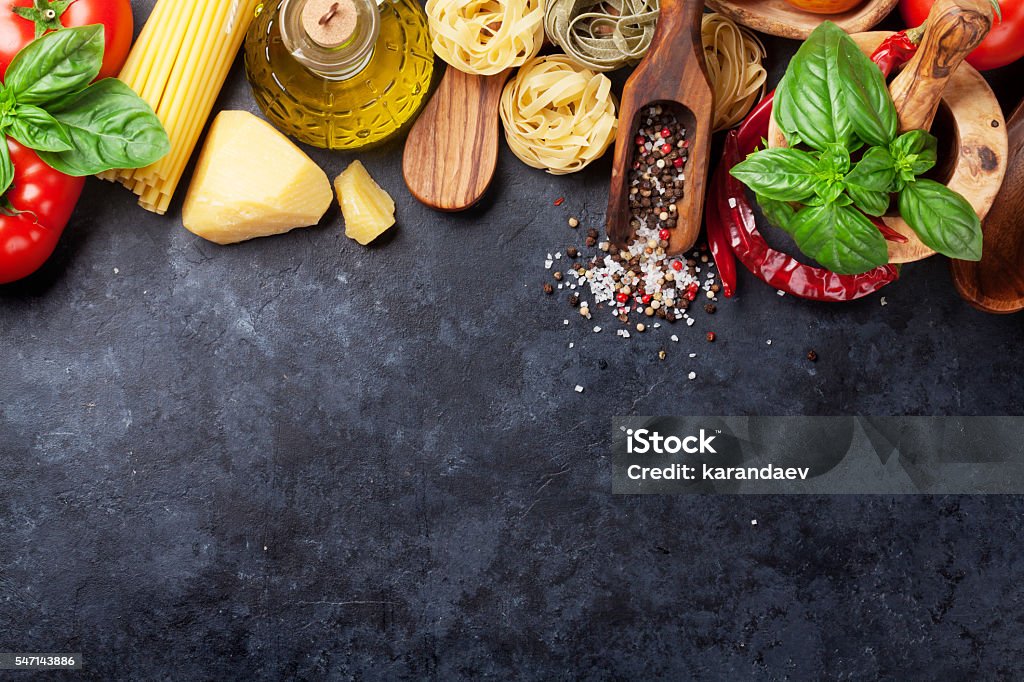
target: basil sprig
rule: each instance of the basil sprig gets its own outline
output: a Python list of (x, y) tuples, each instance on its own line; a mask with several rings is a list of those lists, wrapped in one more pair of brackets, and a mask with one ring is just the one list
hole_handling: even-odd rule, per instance
[[(104, 32), (101, 24), (54, 31), (32, 41), (14, 57), (0, 86), (0, 133), (38, 152), (41, 159), (55, 169), (73, 176), (92, 175), (116, 168), (140, 168), (155, 162), (170, 151), (170, 143), (166, 132), (149, 105), (118, 79), (106, 79), (93, 83), (101, 68), (104, 49)], [(5, 192), (13, 182), (13, 167), (6, 144), (0, 144), (0, 193)]]
[(898, 135), (898, 117), (882, 73), (842, 30), (828, 20), (819, 25), (798, 50), (777, 89), (774, 104), (774, 118), (790, 144), (788, 149), (761, 149), (733, 168), (731, 173), (754, 191), (767, 221), (791, 234), (802, 252), (836, 273), (849, 274), (864, 272), (889, 261), (885, 238), (866, 216), (882, 216), (890, 209), (894, 194), (900, 215), (928, 247), (951, 258), (980, 260), (982, 239), (979, 219), (966, 199), (943, 185), (920, 177), (936, 164), (936, 139), (926, 131), (916, 130)]

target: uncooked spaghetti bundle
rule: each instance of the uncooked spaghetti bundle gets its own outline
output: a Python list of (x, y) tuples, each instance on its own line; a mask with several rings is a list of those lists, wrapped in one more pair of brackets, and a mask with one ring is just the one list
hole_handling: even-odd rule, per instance
[(240, 47), (260, 0), (158, 0), (119, 77), (124, 82), (135, 90), (154, 110), (169, 134), (172, 151), (157, 163), (141, 169), (111, 171), (100, 176), (105, 179), (118, 181), (139, 195), (139, 204), (148, 210), (161, 214), (165, 213)]
[(533, 59), (525, 64), (503, 90), (499, 111), (509, 146), (519, 159), (532, 167), (544, 169), (553, 174), (565, 174), (579, 171), (604, 153), (615, 138), (617, 126), (616, 101), (611, 91), (611, 81), (604, 75), (582, 67), (563, 54)]
[(543, 0), (428, 0), (425, 7), (432, 35), (432, 47), (435, 53), (452, 66), (467, 73), (483, 75), (495, 75), (509, 68), (520, 66), (539, 52), (544, 39), (543, 16)]

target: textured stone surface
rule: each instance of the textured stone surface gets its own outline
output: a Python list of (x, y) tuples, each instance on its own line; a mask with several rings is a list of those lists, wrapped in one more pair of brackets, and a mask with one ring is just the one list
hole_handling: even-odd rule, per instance
[[(610, 495), (609, 418), (617, 414), (1017, 414), (1022, 410), (1021, 317), (986, 317), (959, 301), (941, 258), (910, 266), (884, 296), (842, 306), (811, 304), (777, 294), (744, 273), (738, 296), (692, 327), (625, 340), (593, 332), (569, 308), (541, 294), (544, 256), (583, 237), (564, 225), (571, 214), (594, 226), (604, 213), (608, 161), (580, 175), (559, 179), (523, 167), (505, 149), (486, 205), (463, 215), (437, 215), (417, 205), (402, 188), (398, 143), (358, 156), (397, 200), (401, 227), (382, 243), (366, 250), (343, 238), (336, 208), (319, 227), (226, 248), (203, 242), (180, 227), (180, 195), (167, 218), (149, 216), (121, 189), (92, 180), (53, 261), (32, 280), (0, 290), (0, 650), (83, 651), (87, 676), (96, 679), (360, 678), (552, 677), (631, 678), (646, 676), (777, 679), (851, 678), (1019, 679), (1023, 562), (1019, 548), (1024, 507), (1020, 498), (615, 498)], [(237, 68), (219, 106), (253, 109), (241, 70)], [(313, 157), (335, 175), (352, 157), (318, 151)], [(1008, 105), (1019, 96), (1019, 68), (1001, 91)], [(793, 44), (770, 43), (776, 68)]]

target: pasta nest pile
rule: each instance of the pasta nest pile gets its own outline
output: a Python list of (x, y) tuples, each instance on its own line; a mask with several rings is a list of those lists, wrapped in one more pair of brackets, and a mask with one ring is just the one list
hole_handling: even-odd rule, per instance
[(604, 154), (614, 139), (617, 127), (616, 100), (611, 91), (611, 81), (604, 75), (578, 65), (567, 56), (557, 55), (533, 59), (525, 64), (503, 90), (500, 105), (500, 114), (509, 146), (519, 159), (531, 167), (544, 169), (557, 175), (579, 171)]
[(543, 20), (544, 16), (543, 0), (428, 0), (425, 7), (432, 35), (432, 47), (435, 53), (453, 67), (470, 74), (493, 75), (513, 67), (520, 66), (539, 52), (544, 40)]

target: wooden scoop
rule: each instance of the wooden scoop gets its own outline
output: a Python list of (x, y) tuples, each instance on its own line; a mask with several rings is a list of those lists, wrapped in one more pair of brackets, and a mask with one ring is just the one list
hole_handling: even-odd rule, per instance
[(899, 118), (901, 132), (917, 129), (930, 129), (947, 83), (957, 68), (987, 35), (991, 27), (994, 11), (988, 0), (936, 0), (928, 16), (926, 30), (916, 53), (889, 87)]
[(978, 309), (989, 313), (1013, 313), (1024, 309), (1024, 127), (1024, 101), (1017, 108), (1007, 123), (1009, 146), (1007, 174), (991, 209), (983, 224), (983, 254), (981, 262), (953, 260), (951, 266), (954, 284), (962, 297)]
[(704, 0), (662, 0), (657, 27), (648, 52), (626, 83), (621, 101), (607, 216), (607, 228), (610, 239), (619, 246), (625, 245), (632, 235), (628, 179), (635, 147), (632, 142), (637, 132), (640, 111), (648, 105), (658, 104), (674, 113), (682, 126), (686, 128), (689, 142), (689, 158), (683, 169), (685, 177), (684, 196), (676, 202), (677, 225), (671, 232), (667, 253), (678, 254), (695, 244), (701, 226), (711, 133), (713, 94), (707, 76), (700, 30)]
[(468, 74), (449, 66), (432, 98), (411, 129), (405, 145), (403, 157), (403, 175), (410, 192), (422, 203), (437, 210), (453, 212), (468, 209), (480, 200), (491, 183), (496, 168), (499, 130), (498, 111), (501, 92), (512, 71), (508, 70), (492, 77)]

